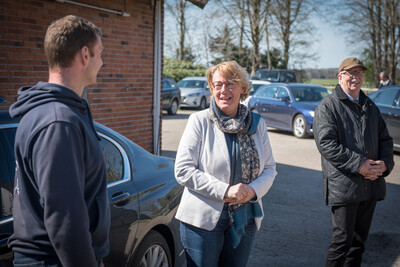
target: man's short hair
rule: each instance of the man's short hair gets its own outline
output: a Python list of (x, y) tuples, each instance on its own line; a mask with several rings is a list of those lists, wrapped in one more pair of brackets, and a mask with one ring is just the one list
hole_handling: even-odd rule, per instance
[(387, 72), (382, 71), (382, 73), (381, 71), (379, 75), (384, 77), (389, 78), (389, 76)]
[(44, 42), (44, 48), (50, 69), (58, 67), (66, 68), (71, 66), (76, 54), (82, 47), (87, 46), (89, 49), (91, 56), (94, 56), (93, 48), (98, 38), (102, 36), (100, 29), (91, 22), (83, 18), (73, 15), (68, 15), (51, 23), (47, 30)]

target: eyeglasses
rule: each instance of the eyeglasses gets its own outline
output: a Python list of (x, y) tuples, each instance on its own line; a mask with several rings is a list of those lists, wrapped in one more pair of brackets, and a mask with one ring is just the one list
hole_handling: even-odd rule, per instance
[(230, 90), (234, 89), (236, 84), (228, 81), (229, 82), (223, 82), (225, 83), (218, 81), (214, 82), (213, 81), (212, 85), (215, 90), (220, 91), (222, 88), (224, 84), (225, 86), (225, 88)]
[(350, 77), (351, 76), (355, 77), (359, 77), (363, 75), (365, 73), (362, 71), (342, 71), (341, 74), (344, 74)]

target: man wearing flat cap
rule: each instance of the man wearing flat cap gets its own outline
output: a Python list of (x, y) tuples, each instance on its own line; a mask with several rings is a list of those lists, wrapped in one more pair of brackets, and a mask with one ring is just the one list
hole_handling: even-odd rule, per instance
[(364, 244), (367, 239), (376, 203), (385, 198), (386, 188), (384, 177), (390, 173), (394, 166), (393, 157), (393, 141), (389, 134), (385, 123), (377, 107), (361, 90), (366, 68), (362, 62), (354, 57), (344, 59), (338, 70), (338, 83), (333, 93), (322, 100), (315, 111), (314, 126), (314, 136), (318, 149), (321, 154), (322, 169), (324, 181), (324, 193), (325, 203), (331, 207), (333, 234), (326, 261), (326, 266), (360, 266), (364, 249)]

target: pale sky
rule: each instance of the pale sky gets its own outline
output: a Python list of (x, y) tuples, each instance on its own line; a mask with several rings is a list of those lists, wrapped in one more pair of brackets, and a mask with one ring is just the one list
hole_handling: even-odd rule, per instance
[(321, 38), (315, 46), (316, 49), (319, 53), (320, 58), (319, 61), (307, 64), (307, 67), (314, 68), (337, 68), (340, 64), (345, 58), (354, 56), (359, 57), (360, 56), (359, 52), (355, 52), (357, 46), (355, 42), (351, 47), (346, 43), (348, 36), (342, 35), (336, 30), (334, 26), (323, 21), (318, 19), (316, 25), (317, 31)]

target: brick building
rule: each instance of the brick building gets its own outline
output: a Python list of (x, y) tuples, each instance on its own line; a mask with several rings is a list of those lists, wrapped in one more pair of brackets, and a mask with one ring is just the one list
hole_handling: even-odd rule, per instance
[(79, 0), (75, 1), (61, 0), (0, 0), (0, 94), (1, 100), (0, 109), (7, 109), (16, 100), (18, 88), (27, 85), (33, 85), (40, 81), (47, 81), (48, 77), (47, 61), (43, 49), (43, 43), (46, 30), (48, 26), (52, 21), (68, 14), (72, 14), (84, 17), (93, 22), (102, 29), (104, 50), (103, 55), (104, 64), (98, 75), (97, 84), (87, 88), (87, 98), (90, 104), (95, 120), (122, 134), (147, 150), (156, 153), (160, 152), (160, 94), (162, 71), (162, 48), (163, 0)]

